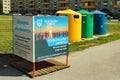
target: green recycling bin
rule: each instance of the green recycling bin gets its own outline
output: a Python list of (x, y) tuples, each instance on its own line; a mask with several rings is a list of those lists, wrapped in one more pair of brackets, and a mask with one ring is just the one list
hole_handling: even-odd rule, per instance
[(78, 10), (80, 11), (76, 11), (81, 14), (82, 14), (82, 38), (92, 38), (93, 36), (93, 20), (94, 18), (93, 13), (91, 13), (85, 10)]

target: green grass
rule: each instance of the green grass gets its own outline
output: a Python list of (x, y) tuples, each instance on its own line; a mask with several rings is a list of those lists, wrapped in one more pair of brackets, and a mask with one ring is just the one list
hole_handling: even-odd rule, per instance
[[(7, 53), (12, 53), (12, 20), (0, 20), (0, 51)], [(0, 16), (0, 19), (11, 19), (11, 16)]]
[(101, 37), (91, 40), (83, 41), (74, 43), (69, 45), (69, 50), (70, 52), (83, 50), (89, 47), (94, 46), (100, 45), (106, 43), (119, 39), (120, 39), (120, 34), (115, 34), (117, 33), (110, 35), (106, 37)]
[(78, 42), (74, 43), (69, 45), (69, 50), (70, 52), (83, 50), (89, 47), (94, 46), (100, 45), (106, 43), (116, 40), (120, 39), (120, 22), (118, 21), (110, 21), (108, 22), (112, 24), (107, 24), (107, 29), (108, 33), (109, 33), (112, 35), (97, 38), (97, 39), (90, 40)]
[(116, 20), (108, 20), (107, 23), (120, 23), (120, 20), (119, 22), (116, 18)]
[(108, 32), (111, 33), (120, 33), (120, 22), (118, 23), (112, 24), (108, 24)]
[[(73, 43), (69, 45), (69, 50), (70, 52), (83, 50), (89, 47), (94, 46), (100, 45), (106, 43), (116, 40), (120, 39), (120, 22), (118, 21), (108, 21), (108, 25), (107, 23), (108, 28), (107, 31), (112, 35), (97, 38), (92, 40), (88, 40), (79, 42)], [(0, 52), (3, 51), (1, 52), (8, 53), (12, 53), (12, 20), (0, 20)], [(0, 19), (12, 19), (12, 17), (10, 16), (1, 16), (0, 14)]]
[(0, 15), (0, 19), (12, 19), (12, 16)]

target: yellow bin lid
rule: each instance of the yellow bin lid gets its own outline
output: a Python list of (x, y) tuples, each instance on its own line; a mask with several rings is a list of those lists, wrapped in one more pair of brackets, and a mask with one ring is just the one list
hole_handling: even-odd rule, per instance
[(56, 12), (56, 14), (76, 14), (80, 15), (80, 13), (76, 12), (75, 11), (70, 9), (65, 9), (67, 10), (61, 10)]

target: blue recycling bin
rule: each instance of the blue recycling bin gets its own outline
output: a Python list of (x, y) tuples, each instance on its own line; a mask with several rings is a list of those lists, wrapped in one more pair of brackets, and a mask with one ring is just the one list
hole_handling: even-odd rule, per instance
[(94, 15), (94, 31), (93, 29), (94, 32), (92, 33), (97, 34), (103, 35), (107, 33), (107, 23), (106, 25), (107, 21), (107, 14), (103, 12), (99, 11), (98, 12), (97, 10), (92, 12)]

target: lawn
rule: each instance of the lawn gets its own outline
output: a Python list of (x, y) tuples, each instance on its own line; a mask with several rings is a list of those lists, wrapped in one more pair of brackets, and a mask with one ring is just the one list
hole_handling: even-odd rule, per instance
[(120, 31), (120, 21), (116, 20), (111, 20), (113, 21), (109, 21), (107, 22), (108, 28), (108, 32), (115, 33), (117, 32), (118, 34)]
[[(70, 52), (74, 51), (78, 51), (83, 50), (89, 47), (94, 46), (100, 45), (106, 43), (116, 40), (120, 39), (120, 22), (116, 20), (112, 21), (108, 21), (107, 23), (109, 24), (107, 24), (108, 28), (107, 27), (107, 32), (111, 34), (112, 35), (96, 38), (97, 39), (83, 41), (70, 44), (69, 46), (69, 50)], [(12, 53), (12, 17), (10, 16), (1, 16), (0, 14), (0, 52), (8, 53)], [(2, 19), (4, 20), (1, 20)]]
[(7, 53), (12, 53), (12, 20), (8, 20), (8, 19), (12, 19), (11, 16), (0, 16), (0, 53), (1, 51)]
[(0, 15), (0, 19), (12, 19), (12, 16)]
[(78, 51), (83, 50), (89, 47), (94, 46), (100, 45), (106, 43), (116, 40), (120, 39), (120, 22), (117, 20), (111, 20), (113, 21), (108, 21), (107, 24), (107, 32), (111, 35), (107, 36), (99, 37), (99, 38), (91, 40), (83, 41), (74, 43), (69, 45), (69, 50), (70, 52), (74, 51)]

